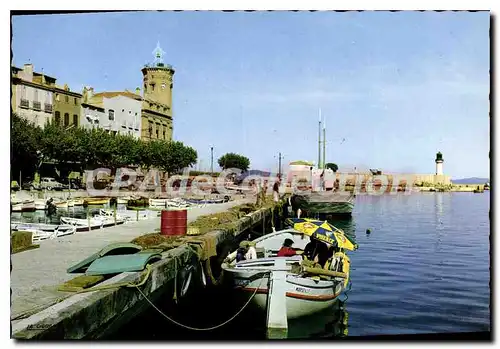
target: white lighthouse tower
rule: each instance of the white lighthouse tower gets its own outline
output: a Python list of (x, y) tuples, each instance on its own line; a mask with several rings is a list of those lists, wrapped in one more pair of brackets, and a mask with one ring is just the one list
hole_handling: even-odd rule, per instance
[(444, 161), (442, 157), (442, 153), (440, 152), (439, 151), (436, 155), (435, 164), (436, 162), (436, 175), (443, 175), (443, 163)]

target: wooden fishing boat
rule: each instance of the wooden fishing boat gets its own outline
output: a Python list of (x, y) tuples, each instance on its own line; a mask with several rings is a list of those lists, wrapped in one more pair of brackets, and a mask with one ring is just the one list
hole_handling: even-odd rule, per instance
[(46, 210), (46, 200), (44, 199), (35, 199), (35, 206), (36, 210), (40, 210), (41, 211)]
[[(114, 226), (115, 224), (115, 219), (111, 217), (95, 216), (89, 219), (83, 219), (68, 217), (60, 217), (61, 222), (75, 226), (77, 232), (99, 229), (107, 227)], [(122, 218), (117, 217), (116, 221), (116, 225), (122, 224), (126, 221)]]
[[(231, 253), (222, 265), (222, 269), (236, 290), (256, 294), (252, 299), (253, 304), (264, 311), (269, 305), (269, 297), (273, 297), (272, 292), (281, 293), (287, 300), (280, 303), (284, 306), (276, 311), (285, 312), (287, 319), (292, 319), (313, 314), (331, 306), (348, 285), (350, 269), (350, 258), (343, 252), (337, 252), (330, 259), (328, 269), (315, 268), (308, 266), (301, 256), (285, 257), (277, 257), (277, 253), (281, 247), (283, 242), (287, 238), (294, 241), (293, 248), (304, 249), (309, 240), (304, 238), (304, 234), (293, 229), (285, 229), (260, 237), (253, 241), (257, 252), (257, 259), (236, 262), (234, 259), (236, 252)], [(275, 281), (274, 275), (282, 273), (283, 278), (281, 283)]]
[(23, 204), (23, 202), (21, 201), (11, 201), (11, 211), (14, 212), (22, 212)]
[(29, 231), (36, 232), (37, 236), (36, 241), (42, 240), (74, 234), (76, 232), (76, 228), (71, 225), (46, 224), (38, 223), (34, 223), (13, 222), (11, 225), (11, 231)]
[[(156, 212), (144, 210), (142, 211), (129, 211), (121, 210), (116, 212), (116, 217), (122, 219), (126, 222), (129, 221), (133, 221), (149, 219), (158, 217), (159, 210)], [(99, 211), (99, 215), (105, 217), (114, 218), (114, 211), (110, 210), (100, 209)]]
[(34, 200), (27, 200), (19, 201), (13, 200), (15, 201), (11, 201), (11, 211), (14, 212), (31, 212), (36, 211), (36, 207), (35, 202)]
[(130, 196), (126, 196), (124, 197), (118, 197), (117, 200), (117, 204), (128, 204), (129, 200), (131, 200), (134, 198)]
[(347, 194), (330, 191), (321, 191), (319, 192), (313, 192), (305, 194), (297, 194), (293, 196), (291, 200), (296, 200), (296, 204), (301, 210), (306, 212), (309, 214), (319, 214), (342, 215), (351, 215), (354, 207), (355, 197), (353, 194)]
[(55, 206), (59, 209), (66, 209), (70, 206), (68, 206), (68, 201), (55, 201), (53, 202)]
[(149, 206), (156, 207), (167, 207), (168, 199), (149, 199)]
[(108, 204), (110, 199), (108, 198), (85, 198), (84, 201), (85, 204), (90, 205), (103, 205)]
[(71, 200), (73, 204), (73, 206), (80, 206), (84, 205), (84, 201), (85, 202), (83, 198), (75, 198)]

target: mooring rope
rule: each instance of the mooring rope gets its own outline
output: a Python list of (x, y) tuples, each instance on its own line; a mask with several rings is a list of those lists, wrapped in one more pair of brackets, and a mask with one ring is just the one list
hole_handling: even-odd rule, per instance
[(182, 324), (176, 321), (168, 316), (164, 313), (152, 302), (149, 299), (142, 291), (138, 286), (137, 289), (148, 303), (164, 317), (175, 324), (179, 326), (190, 330), (201, 331), (208, 331), (216, 329), (221, 327), (227, 324), (236, 318), (249, 304), (256, 294), (262, 284), (264, 278), (261, 278), (259, 285), (254, 291), (252, 295), (239, 311), (234, 315), (230, 318), (222, 323), (215, 326), (204, 328), (198, 328)]

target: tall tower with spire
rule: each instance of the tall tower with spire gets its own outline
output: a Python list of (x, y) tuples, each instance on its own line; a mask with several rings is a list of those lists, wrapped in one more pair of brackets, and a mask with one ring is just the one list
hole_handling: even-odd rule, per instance
[(175, 71), (170, 64), (165, 64), (163, 59), (165, 52), (161, 49), (159, 41), (152, 53), (154, 58), (153, 63), (145, 65), (142, 70), (143, 78), (143, 102), (142, 133), (143, 139), (160, 139), (171, 140), (173, 127), (172, 106), (173, 78)]
[(153, 52), (154, 58), (153, 63), (145, 66), (142, 70), (143, 76), (143, 82), (144, 98), (159, 102), (167, 105), (171, 109), (172, 100), (173, 76), (175, 72), (172, 66), (163, 62), (163, 56), (165, 53), (161, 48), (159, 42)]

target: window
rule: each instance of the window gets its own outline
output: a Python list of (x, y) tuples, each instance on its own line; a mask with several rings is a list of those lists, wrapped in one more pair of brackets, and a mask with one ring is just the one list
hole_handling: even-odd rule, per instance
[(60, 95), (56, 93), (55, 97), (56, 101), (58, 101), (59, 103), (60, 99)]
[(65, 102), (68, 103), (69, 103), (69, 97), (67, 94), (65, 97)]
[(65, 128), (67, 126), (69, 126), (69, 115), (70, 114), (66, 113), (64, 115), (64, 124)]
[(34, 101), (37, 102), (38, 102), (38, 90), (35, 89), (34, 94)]
[(131, 114), (131, 111), (129, 109), (129, 114)]
[(135, 115), (136, 116), (139, 114), (136, 112)]
[(78, 105), (76, 96), (74, 99), (74, 104), (77, 105)]
[(144, 92), (147, 92), (147, 85), (148, 84), (144, 83)]
[(122, 109), (122, 112), (124, 112), (124, 109)]
[(109, 121), (110, 119), (111, 121), (114, 120), (114, 111), (113, 109), (109, 109), (108, 114)]
[(61, 121), (60, 113), (61, 112), (57, 111), (55, 113), (55, 123), (56, 125), (60, 125)]
[(73, 124), (76, 126), (78, 126), (78, 115), (74, 114), (73, 117)]
[(151, 86), (151, 91), (154, 92), (154, 89), (155, 85), (153, 84), (149, 85)]
[(163, 131), (163, 139), (166, 139), (166, 133), (167, 132)]

